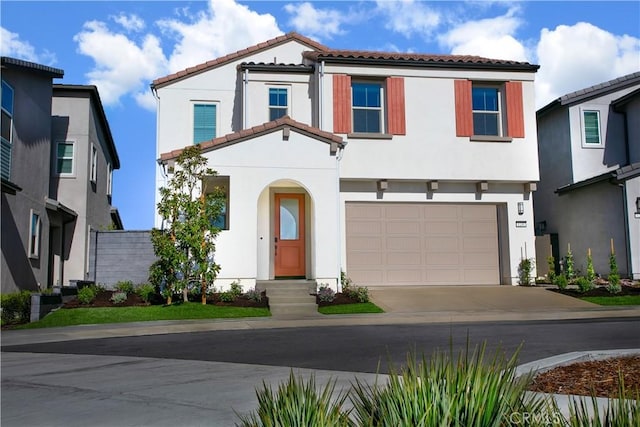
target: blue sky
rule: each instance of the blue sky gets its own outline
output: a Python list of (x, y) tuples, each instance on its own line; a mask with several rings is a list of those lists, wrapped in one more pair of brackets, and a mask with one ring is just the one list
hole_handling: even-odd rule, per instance
[(147, 229), (153, 226), (155, 151), (155, 105), (149, 87), (151, 80), (294, 30), (332, 48), (452, 54), (471, 54), (494, 58), (527, 61), (541, 66), (536, 79), (536, 97), (538, 108), (564, 94), (640, 70), (640, 1), (440, 1), (392, 0), (370, 1), (244, 1), (226, 0), (180, 1), (19, 1), (3, 0), (0, 4), (1, 54), (61, 68), (66, 74), (58, 83), (75, 84), (95, 84), (99, 90), (121, 160), (121, 169), (114, 173), (113, 203), (120, 211), (126, 229)]

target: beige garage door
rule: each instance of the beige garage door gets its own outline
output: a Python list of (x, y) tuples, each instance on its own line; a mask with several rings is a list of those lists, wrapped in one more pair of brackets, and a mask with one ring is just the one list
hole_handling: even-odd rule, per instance
[(362, 285), (441, 285), (499, 284), (499, 266), (497, 220), (496, 205), (400, 203), (381, 203), (346, 203), (346, 216), (347, 273), (355, 283)]

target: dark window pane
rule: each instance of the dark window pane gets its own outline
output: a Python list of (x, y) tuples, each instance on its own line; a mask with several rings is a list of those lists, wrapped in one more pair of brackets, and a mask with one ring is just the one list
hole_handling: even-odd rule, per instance
[(11, 142), (11, 134), (12, 120), (10, 116), (3, 111), (2, 110), (1, 119), (1, 125), (0, 123), (1, 131), (1, 137), (7, 141), (7, 142)]
[(474, 133), (476, 135), (499, 135), (498, 128), (498, 118), (497, 114), (485, 113), (473, 113)]
[(287, 113), (287, 109), (285, 108), (270, 108), (270, 121), (273, 121), (278, 119), (286, 115)]
[(194, 107), (194, 144), (213, 139), (216, 135), (216, 105), (210, 104), (196, 104)]
[(354, 117), (353, 121), (354, 127), (354, 132), (371, 133), (377, 133), (381, 132), (380, 114), (380, 110), (353, 109), (353, 113)]
[(585, 139), (585, 143), (590, 144), (600, 144), (599, 126), (598, 113), (595, 111), (585, 111), (584, 114), (584, 123)]
[(473, 110), (498, 111), (498, 90), (494, 88), (481, 88), (473, 87), (472, 94)]
[(2, 80), (1, 93), (2, 91), (1, 100), (1, 104), (2, 108), (6, 110), (9, 114), (13, 115), (13, 89), (6, 83)]
[(381, 85), (376, 83), (354, 83), (352, 86), (352, 101), (354, 107), (372, 107), (379, 108), (381, 105), (381, 99), (380, 95), (381, 89)]

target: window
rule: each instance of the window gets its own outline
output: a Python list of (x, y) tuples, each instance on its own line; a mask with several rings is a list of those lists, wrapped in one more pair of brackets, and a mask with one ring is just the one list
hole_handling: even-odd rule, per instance
[(382, 133), (383, 128), (382, 117), (383, 119), (382, 98), (382, 93), (383, 89), (381, 83), (370, 83), (352, 82), (352, 101), (353, 123), (353, 132), (360, 133)]
[(229, 230), (229, 176), (212, 176), (205, 178), (204, 182), (206, 194), (214, 194), (223, 197), (223, 202), (219, 216), (211, 221), (213, 225), (221, 230)]
[(90, 178), (91, 182), (96, 183), (97, 179), (97, 149), (93, 143), (91, 146), (91, 163)]
[(335, 133), (355, 134), (350, 137), (358, 137), (358, 134), (369, 134), (365, 137), (376, 137), (372, 134), (379, 134), (378, 138), (406, 134), (405, 111), (404, 78), (400, 77), (388, 77), (383, 80), (376, 81), (368, 80), (352, 80), (351, 76), (336, 74), (333, 78), (333, 124)]
[(41, 220), (39, 214), (31, 210), (30, 215), (29, 242), (28, 253), (30, 258), (39, 258), (40, 238)]
[(589, 111), (585, 110), (582, 115), (583, 121), (583, 144), (586, 146), (601, 146), (600, 127), (600, 116), (599, 111)]
[(2, 79), (1, 88), (1, 122), (0, 126), (1, 130), (1, 151), (0, 155), (1, 161), (0, 174), (2, 178), (9, 180), (11, 174), (12, 152), (12, 139), (13, 117), (14, 91), (12, 87)]
[(196, 144), (216, 138), (216, 104), (194, 104), (194, 116), (193, 139), (193, 143)]
[(476, 137), (479, 141), (498, 141), (507, 142), (514, 138), (524, 138), (524, 117), (522, 87), (521, 81), (498, 83), (474, 82), (467, 80), (454, 80), (456, 132), (456, 136)]
[(474, 85), (472, 89), (472, 107), (474, 135), (489, 135), (502, 136), (502, 128), (500, 92), (496, 87), (479, 87)]
[(56, 174), (64, 176), (66, 175), (70, 176), (74, 174), (74, 143), (69, 141), (63, 142), (57, 142), (56, 161)]
[(269, 88), (269, 120), (272, 121), (276, 120), (288, 114), (288, 92), (287, 88)]
[(108, 163), (107, 170), (107, 185), (106, 192), (107, 196), (111, 196), (112, 194), (112, 188), (113, 182), (112, 184), (113, 174), (113, 170), (112, 166)]

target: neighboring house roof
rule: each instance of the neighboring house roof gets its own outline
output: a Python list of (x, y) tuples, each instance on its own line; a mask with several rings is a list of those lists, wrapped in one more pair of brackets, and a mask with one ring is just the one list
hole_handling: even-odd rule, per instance
[(537, 111), (538, 115), (559, 106), (580, 102), (614, 92), (636, 84), (640, 84), (640, 72), (636, 72), (615, 79), (592, 86), (564, 95), (551, 102)]
[(97, 87), (92, 85), (77, 85), (55, 84), (53, 86), (54, 97), (58, 91), (58, 96), (62, 91), (72, 92), (86, 92), (90, 94), (92, 102), (96, 107), (98, 117), (105, 132), (107, 149), (109, 150), (109, 154), (113, 163), (112, 165), (113, 169), (120, 169), (120, 163), (118, 155), (107, 118), (99, 94)]
[(112, 207), (110, 211), (110, 213), (114, 229), (117, 230), (124, 230), (123, 222), (122, 221), (121, 217), (117, 208)]
[[(327, 143), (342, 146), (346, 145), (342, 138), (332, 133), (321, 130), (296, 121), (287, 116), (273, 121), (247, 129), (213, 139), (199, 144), (202, 152), (207, 152), (234, 144), (263, 135), (277, 131), (287, 127), (293, 129), (302, 134)], [(170, 152), (161, 154), (159, 161), (160, 163), (177, 158), (182, 153), (183, 149), (178, 149)]]
[(555, 192), (560, 195), (564, 194), (571, 191), (604, 181), (609, 181), (613, 184), (617, 184), (626, 180), (640, 176), (640, 163), (634, 163), (630, 165), (625, 166), (613, 171), (610, 171), (594, 177), (558, 188)]
[(622, 107), (628, 103), (632, 100), (640, 96), (640, 88), (637, 89), (615, 100), (611, 103), (615, 110), (618, 111), (623, 109)]
[(291, 32), (286, 34), (224, 56), (186, 69), (170, 75), (154, 80), (151, 85), (152, 88), (157, 88), (187, 77), (204, 72), (216, 67), (247, 56), (290, 41), (297, 41), (314, 49), (326, 51), (327, 47), (311, 39), (294, 32)]
[(53, 78), (61, 78), (65, 75), (63, 70), (27, 61), (9, 57), (2, 56), (0, 61), (3, 68), (6, 67), (11, 67), (27, 69), (31, 71), (42, 73), (46, 74)]
[(518, 71), (536, 71), (540, 66), (524, 62), (486, 58), (478, 56), (401, 53), (380, 52), (374, 51), (340, 50), (325, 50), (314, 52), (304, 52), (303, 56), (308, 60), (343, 63), (352, 63), (366, 65), (379, 65), (389, 63), (400, 64), (404, 66), (439, 67), (448, 67), (506, 69)]

